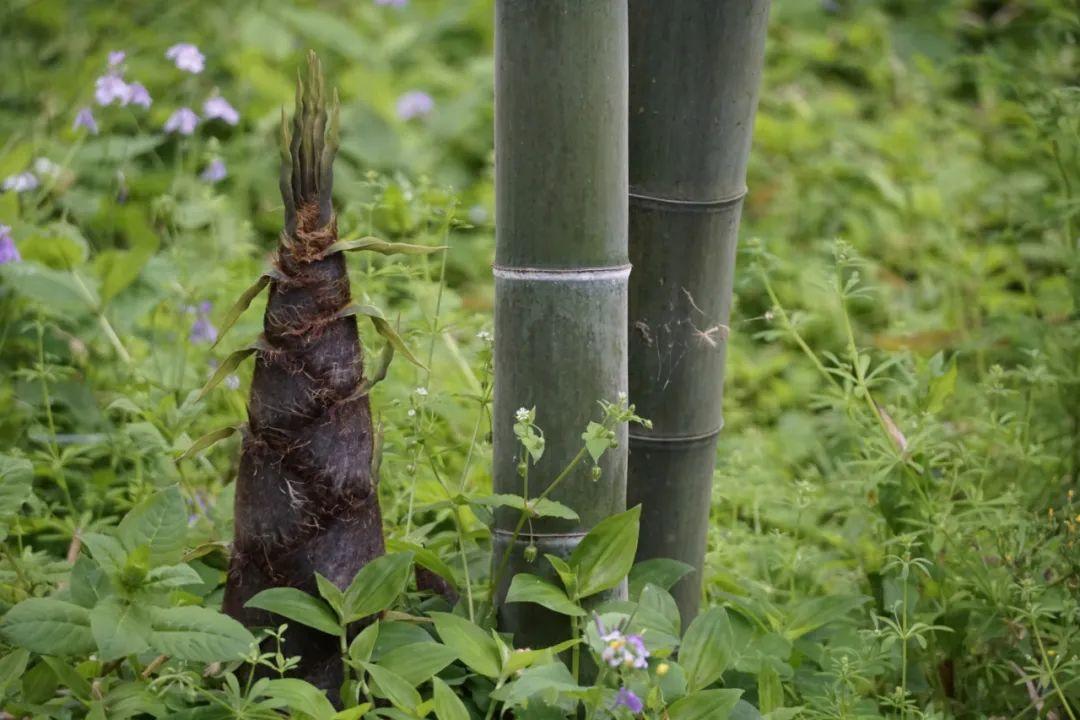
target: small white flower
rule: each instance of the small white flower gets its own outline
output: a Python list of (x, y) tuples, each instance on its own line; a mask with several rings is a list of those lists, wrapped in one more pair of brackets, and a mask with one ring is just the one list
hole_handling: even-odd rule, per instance
[(35, 173), (40, 176), (47, 177), (54, 176), (60, 173), (61, 168), (47, 157), (39, 157), (34, 161), (33, 168)]
[(627, 394), (621, 391), (617, 393), (617, 401), (621, 404), (627, 402)]
[(407, 413), (408, 417), (413, 417), (417, 414), (416, 413), (415, 409), (410, 408)]
[(481, 330), (476, 334), (476, 338), (484, 342), (491, 342), (493, 339), (493, 335), (489, 331), (485, 330)]
[(418, 387), (414, 390), (416, 394), (423, 397), (428, 395), (428, 391), (426, 387)]
[(530, 413), (528, 409), (521, 407), (515, 412), (515, 417), (518, 422), (527, 422), (529, 419), (529, 415)]

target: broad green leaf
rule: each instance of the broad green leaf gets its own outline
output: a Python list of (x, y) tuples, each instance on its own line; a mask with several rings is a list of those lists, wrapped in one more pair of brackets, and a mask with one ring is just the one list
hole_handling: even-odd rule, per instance
[(84, 701), (88, 701), (91, 697), (92, 689), (89, 681), (78, 672), (69, 660), (44, 655), (41, 660), (48, 665), (63, 685), (70, 690), (72, 694)]
[(488, 633), (476, 625), (463, 618), (447, 613), (433, 612), (429, 614), (434, 622), (438, 633), (443, 642), (455, 651), (462, 662), (475, 671), (490, 678), (498, 678), (501, 670), (501, 659), (497, 645)]
[(512, 682), (491, 693), (491, 697), (512, 706), (521, 704), (533, 697), (538, 695), (549, 702), (554, 702), (559, 694), (580, 692), (583, 688), (577, 684), (564, 663), (552, 663), (526, 669)]
[(176, 588), (194, 585), (200, 585), (204, 583), (203, 578), (190, 566), (186, 564), (178, 564), (169, 566), (160, 566), (151, 569), (147, 575), (146, 582), (149, 588)]
[(117, 530), (117, 536), (129, 552), (145, 545), (150, 548), (149, 560), (152, 565), (176, 565), (181, 559), (185, 545), (187, 526), (187, 515), (179, 489), (174, 486), (154, 494), (134, 507), (121, 521)]
[(433, 679), (434, 701), (434, 709), (437, 720), (470, 720), (469, 713), (460, 699), (444, 681), (437, 677)]
[(150, 616), (146, 606), (114, 596), (107, 598), (95, 606), (90, 612), (91, 629), (97, 645), (100, 658), (105, 661), (109, 661), (146, 651), (149, 647), (149, 640), (152, 633)]
[(397, 254), (416, 255), (422, 255), (431, 254), (448, 249), (448, 246), (429, 246), (401, 243), (393, 243), (369, 236), (356, 239), (345, 239), (335, 242), (322, 253), (323, 258), (339, 252), (366, 251), (374, 252), (385, 255)]
[(784, 623), (783, 637), (789, 641), (793, 641), (825, 625), (845, 618), (854, 610), (865, 604), (869, 598), (862, 596), (825, 596), (801, 600), (789, 610)]
[(679, 609), (673, 597), (665, 590), (649, 582), (642, 590), (639, 597), (639, 604), (642, 609), (651, 611), (655, 617), (660, 618), (665, 622), (662, 631), (676, 638), (681, 636), (681, 617)]
[(7, 288), (34, 302), (37, 309), (52, 315), (61, 315), (70, 320), (90, 315), (97, 306), (98, 299), (93, 290), (85, 280), (82, 287), (71, 273), (58, 271), (30, 262), (10, 263), (0, 266), (0, 286)]
[(410, 551), (385, 555), (370, 562), (359, 571), (345, 592), (344, 603), (347, 622), (352, 622), (385, 610), (392, 605), (405, 589), (411, 574), (413, 555)]
[(364, 663), (363, 666), (370, 676), (374, 684), (373, 690), (375, 694), (388, 700), (397, 707), (407, 711), (413, 711), (421, 702), (421, 697), (412, 684), (396, 673), (370, 663)]
[(369, 305), (352, 304), (338, 313), (337, 318), (358, 315), (367, 316), (372, 322), (377, 332), (389, 343), (412, 363), (423, 370), (427, 370), (426, 366), (416, 358), (386, 318), (382, 311), (376, 307)]
[(372, 706), (370, 702), (366, 702), (352, 708), (345, 709), (337, 712), (331, 716), (330, 720), (361, 720), (362, 717), (371, 710)]
[(455, 581), (453, 569), (434, 552), (417, 544), (398, 540), (390, 540), (387, 544), (387, 549), (394, 552), (407, 551), (414, 553), (414, 561), (416, 565), (423, 567), (437, 575), (456, 589), (457, 585)]
[(720, 607), (714, 607), (695, 618), (686, 631), (679, 653), (679, 661), (686, 674), (688, 686), (691, 693), (704, 688), (719, 679), (723, 672), (729, 668), (733, 660), (735, 639), (729, 618), (725, 609)]
[(195, 456), (203, 450), (233, 435), (242, 429), (244, 425), (234, 425), (220, 428), (203, 435), (194, 441), (189, 448), (176, 458), (176, 462), (180, 462), (191, 458)]
[(265, 696), (277, 699), (285, 702), (287, 707), (295, 711), (303, 713), (317, 720), (331, 720), (335, 714), (335, 709), (327, 698), (325, 693), (309, 683), (303, 680), (292, 678), (275, 678), (269, 680), (263, 687), (262, 692)]
[(30, 500), (32, 495), (33, 466), (29, 460), (6, 455), (0, 455), (0, 518), (14, 517), (20, 510), (23, 504)]
[(339, 616), (344, 615), (345, 600), (343, 591), (337, 587), (334, 583), (322, 575), (316, 572), (315, 574), (317, 586), (320, 595), (331, 607)]
[(538, 498), (529, 501), (528, 505), (530, 513), (533, 517), (551, 517), (569, 520), (576, 520), (580, 519), (578, 513), (571, 508), (561, 503), (545, 498)]
[(89, 610), (75, 604), (51, 598), (31, 598), (16, 605), (7, 612), (0, 624), (0, 630), (14, 644), (41, 655), (76, 656), (89, 654), (97, 648), (91, 631)]
[(427, 642), (432, 643), (436, 642), (432, 635), (416, 623), (400, 621), (380, 621), (379, 630), (371, 656), (377, 661), (384, 655), (398, 647), (406, 645)]
[(87, 532), (80, 535), (82, 543), (96, 562), (104, 569), (111, 574), (118, 572), (123, 567), (127, 560), (127, 553), (119, 540), (113, 536)]
[(727, 720), (743, 691), (738, 689), (714, 689), (689, 694), (672, 704), (667, 710), (667, 717), (671, 720)]
[(274, 269), (261, 275), (254, 284), (245, 290), (223, 318), (218, 327), (218, 336), (211, 346), (211, 349), (215, 348), (256, 297), (269, 285), (270, 281), (278, 276), (278, 272)]
[(611, 448), (611, 440), (608, 434), (609, 431), (601, 424), (591, 420), (581, 437), (584, 442), (586, 449), (594, 463), (598, 462), (606, 451)]
[(424, 642), (396, 648), (386, 653), (376, 662), (379, 666), (395, 673), (411, 683), (414, 687), (428, 680), (458, 658), (456, 651), (440, 643)]
[(278, 587), (261, 591), (249, 600), (244, 606), (268, 611), (334, 636), (340, 635), (341, 627), (337, 617), (332, 609), (324, 600), (312, 596), (296, 588)]
[(367, 627), (356, 636), (349, 645), (348, 652), (349, 658), (355, 663), (360, 664), (364, 662), (368, 662), (371, 658), (378, 638), (380, 633), (380, 623), (377, 621)]
[(694, 571), (692, 566), (677, 560), (665, 558), (656, 558), (640, 562), (634, 565), (629, 574), (629, 598), (635, 600), (639, 597), (642, 590), (648, 582), (668, 591), (683, 577)]
[(552, 554), (544, 554), (546, 558), (559, 577), (568, 595), (575, 595), (577, 584), (577, 576), (573, 569), (561, 558)]
[(568, 565), (576, 572), (578, 585), (576, 597), (583, 598), (614, 587), (626, 577), (632, 566), (637, 546), (639, 529), (640, 505), (625, 512), (606, 518), (595, 526), (582, 540), (567, 559)]
[(20, 679), (26, 668), (30, 655), (29, 651), (22, 648), (17, 648), (0, 659), (0, 700), (2, 700), (9, 686), (14, 682)]
[(154, 650), (182, 660), (201, 662), (227, 661), (239, 659), (254, 642), (254, 638), (246, 628), (231, 617), (207, 608), (188, 606), (168, 608), (150, 608), (153, 631), (149, 643)]
[(85, 555), (80, 555), (76, 560), (72, 568), (70, 582), (71, 599), (77, 604), (86, 608), (92, 608), (101, 600), (112, 593), (112, 587), (106, 572), (95, 562)]
[(504, 668), (505, 674), (509, 675), (523, 669), (536, 665), (546, 664), (554, 661), (557, 655), (580, 643), (580, 639), (572, 638), (550, 647), (531, 650), (521, 649), (515, 650), (511, 655)]
[(530, 602), (538, 604), (560, 614), (570, 616), (582, 616), (586, 615), (585, 611), (567, 597), (566, 593), (561, 589), (533, 575), (525, 573), (519, 573), (512, 578), (506, 599), (506, 603), (519, 602)]

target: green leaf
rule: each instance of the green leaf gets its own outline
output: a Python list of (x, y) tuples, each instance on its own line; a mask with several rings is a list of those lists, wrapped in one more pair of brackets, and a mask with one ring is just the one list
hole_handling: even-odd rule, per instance
[(0, 660), (0, 700), (2, 700), (9, 686), (15, 681), (20, 679), (25, 671), (30, 655), (29, 651), (22, 648), (18, 648), (9, 653)]
[(242, 429), (243, 425), (233, 425), (224, 427), (210, 432), (202, 436), (193, 442), (191, 446), (175, 459), (177, 463), (189, 459), (193, 457), (203, 450), (231, 436)]
[(42, 655), (76, 656), (89, 654), (97, 648), (91, 631), (89, 610), (75, 604), (51, 598), (31, 598), (16, 605), (7, 612), (0, 626), (0, 630), (13, 644)]
[(251, 346), (234, 351), (223, 361), (195, 398), (195, 402), (200, 401), (211, 391), (227, 377), (234, 372), (239, 365), (248, 357), (262, 348), (261, 344), (257, 343)]
[(277, 278), (279, 273), (275, 270), (271, 270), (261, 275), (252, 286), (246, 289), (226, 314), (220, 323), (218, 329), (218, 337), (211, 346), (211, 349), (215, 348), (257, 296), (268, 286), (271, 280)]
[(512, 653), (504, 668), (504, 672), (508, 675), (529, 667), (553, 662), (558, 654), (580, 643), (580, 639), (572, 638), (550, 647), (530, 650), (519, 649)]
[(95, 561), (105, 570), (111, 574), (115, 574), (123, 567), (127, 560), (127, 553), (119, 540), (113, 536), (96, 533), (85, 532), (80, 535), (81, 541)]
[(933, 379), (930, 385), (927, 411), (933, 414), (941, 412), (945, 406), (945, 402), (954, 394), (958, 377), (958, 369), (955, 355), (951, 360), (946, 371)]
[(250, 632), (242, 625), (232, 618), (210, 609), (193, 606), (167, 608), (150, 608), (153, 631), (150, 640), (151, 647), (158, 652), (172, 656), (178, 659), (196, 662), (208, 662), (236, 660), (243, 656), (255, 641)]
[(112, 593), (112, 587), (106, 572), (95, 562), (85, 555), (80, 555), (76, 560), (71, 570), (70, 581), (71, 599), (77, 604), (88, 609), (92, 608), (100, 601)]
[(555, 571), (567, 592), (567, 594), (572, 596), (576, 593), (577, 581), (577, 576), (573, 569), (561, 558), (552, 554), (545, 554), (545, 557)]
[(149, 647), (149, 641), (152, 631), (149, 612), (145, 606), (117, 597), (109, 597), (96, 605), (90, 612), (91, 629), (98, 647), (99, 655), (103, 661), (109, 661), (146, 651)]
[(430, 616), (442, 641), (456, 652), (461, 661), (475, 671), (490, 678), (498, 678), (501, 671), (501, 657), (497, 646), (489, 634), (476, 625), (460, 617), (448, 613), (432, 612)]
[(369, 317), (378, 333), (398, 352), (405, 356), (408, 360), (421, 369), (427, 370), (426, 366), (415, 357), (395, 330), (386, 319), (382, 311), (371, 305), (352, 304), (338, 313), (336, 317), (346, 317), (356, 315), (363, 315)]
[(98, 299), (87, 281), (81, 286), (71, 273), (58, 271), (30, 262), (10, 263), (0, 266), (0, 287), (10, 288), (20, 295), (34, 302), (38, 309), (51, 315), (61, 315), (70, 320), (89, 315), (97, 307)]
[(733, 660), (735, 640), (730, 621), (724, 608), (714, 607), (693, 620), (686, 632), (679, 653), (679, 661), (685, 672), (689, 689), (691, 693), (704, 688), (719, 679), (723, 672), (729, 668)]
[(583, 598), (614, 587), (626, 577), (632, 566), (638, 542), (640, 505), (625, 512), (606, 518), (595, 526), (582, 540), (567, 559), (568, 565), (576, 572), (578, 585), (576, 597)]
[(399, 675), (391, 671), (370, 663), (364, 663), (363, 667), (369, 674), (374, 683), (373, 691), (377, 696), (385, 698), (398, 708), (407, 711), (411, 711), (421, 703), (421, 696), (411, 684)]
[(677, 560), (665, 558), (656, 558), (640, 562), (634, 565), (629, 574), (629, 597), (633, 600), (637, 599), (645, 585), (650, 583), (668, 591), (683, 577), (694, 571), (692, 566)]
[(377, 621), (367, 627), (356, 636), (350, 644), (348, 650), (349, 657), (354, 663), (361, 664), (370, 660), (374, 650), (380, 631), (380, 623)]
[(345, 600), (343, 591), (337, 587), (334, 583), (319, 573), (315, 573), (317, 588), (320, 595), (340, 617), (344, 615)]
[(434, 552), (417, 544), (400, 540), (388, 540), (387, 549), (395, 552), (406, 551), (414, 553), (414, 563), (434, 573), (447, 582), (456, 589), (457, 585), (455, 581), (453, 569)]
[(437, 720), (470, 720), (470, 714), (460, 699), (444, 681), (437, 677), (433, 679), (434, 701), (434, 709)]
[(642, 610), (651, 611), (652, 616), (662, 619), (664, 625), (660, 628), (663, 632), (677, 639), (681, 634), (681, 617), (679, 609), (675, 600), (667, 591), (655, 585), (650, 583), (640, 593), (639, 605)]
[(393, 243), (369, 236), (356, 239), (345, 239), (335, 242), (322, 253), (322, 258), (340, 252), (365, 251), (374, 252), (385, 255), (397, 254), (416, 255), (424, 255), (431, 254), (448, 249), (448, 246), (430, 246), (400, 243)]
[(727, 720), (732, 710), (738, 701), (743, 691), (738, 689), (716, 689), (692, 693), (673, 703), (667, 710), (667, 716), (669, 720)]
[(563, 663), (553, 663), (529, 668), (523, 671), (515, 681), (507, 684), (491, 693), (491, 697), (512, 706), (521, 704), (539, 694), (549, 702), (554, 702), (559, 694), (580, 692), (584, 689), (575, 682), (570, 672)]
[(331, 607), (324, 601), (295, 588), (285, 587), (278, 587), (261, 591), (245, 603), (245, 607), (263, 609), (333, 636), (341, 635), (341, 627), (337, 617)]
[(145, 545), (149, 547), (151, 565), (176, 565), (182, 557), (186, 538), (187, 520), (183, 499), (178, 488), (174, 486), (154, 494), (134, 507), (122, 520), (117, 530), (117, 536), (129, 552)]
[(50, 667), (61, 683), (71, 691), (73, 695), (85, 701), (90, 699), (92, 691), (89, 681), (84, 677), (72, 666), (72, 662), (49, 656), (43, 656), (42, 661)]
[(530, 513), (533, 517), (551, 517), (564, 519), (574, 521), (580, 519), (579, 515), (571, 508), (556, 501), (551, 500), (547, 498), (538, 498), (529, 501), (528, 505)]
[(602, 424), (591, 421), (581, 436), (585, 444), (586, 449), (595, 464), (598, 462), (606, 451), (611, 448), (611, 440), (608, 434), (608, 430)]
[(380, 658), (377, 665), (393, 672), (411, 683), (414, 687), (428, 680), (458, 658), (457, 652), (440, 643), (424, 642), (398, 647), (388, 652)]
[(344, 605), (347, 622), (352, 622), (383, 611), (392, 605), (405, 589), (411, 574), (413, 555), (410, 551), (385, 555), (370, 562), (359, 571), (345, 592)]
[(586, 615), (585, 611), (567, 597), (566, 593), (560, 588), (533, 575), (525, 573), (519, 573), (512, 578), (505, 602), (533, 602), (562, 615), (573, 616), (582, 616)]
[(331, 720), (335, 714), (335, 709), (327, 698), (325, 693), (309, 683), (303, 680), (292, 678), (275, 678), (268, 681), (263, 687), (262, 692), (265, 696), (283, 701), (287, 707), (294, 711), (301, 712), (317, 720)]
[(146, 578), (147, 587), (155, 589), (164, 588), (177, 588), (203, 584), (204, 580), (192, 567), (186, 564), (176, 564), (178, 565), (156, 567), (150, 570)]
[(32, 497), (33, 464), (28, 460), (7, 455), (0, 455), (0, 518), (10, 518), (18, 514), (24, 503), (28, 502)]

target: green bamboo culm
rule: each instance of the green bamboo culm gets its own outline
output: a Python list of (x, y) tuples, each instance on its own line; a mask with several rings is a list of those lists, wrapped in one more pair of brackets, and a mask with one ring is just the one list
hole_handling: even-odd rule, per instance
[(695, 568), (673, 589), (685, 623), (699, 610), (717, 440), (722, 424), (722, 397), (736, 246), (748, 157), (762, 71), (769, 0), (629, 0), (630, 50), (630, 258), (633, 265), (628, 314), (630, 397), (641, 415), (653, 421), (652, 430), (635, 426), (630, 435), (628, 502), (644, 506), (637, 559), (675, 558)]
[[(494, 466), (494, 491), (536, 497), (544, 491), (582, 448), (581, 434), (590, 420), (600, 420), (599, 400), (613, 400), (626, 389), (627, 355), (626, 315), (629, 268), (627, 257), (628, 187), (627, 144), (628, 40), (626, 0), (496, 0), (495, 101), (496, 192)], [(580, 463), (550, 496), (578, 512), (579, 521), (535, 518), (515, 542), (511, 540), (520, 514), (507, 508), (496, 514), (493, 545), (496, 571), (508, 550), (510, 559), (496, 589), (500, 628), (513, 633), (518, 646), (538, 647), (568, 637), (568, 621), (531, 603), (501, 603), (511, 578), (516, 572), (550, 575), (544, 553), (567, 556), (587, 531), (606, 516), (625, 510), (626, 426), (617, 431), (618, 446), (602, 457), (600, 479), (592, 480), (590, 463)], [(519, 447), (513, 431), (516, 410), (534, 407), (546, 440), (546, 452), (524, 479), (518, 471)]]

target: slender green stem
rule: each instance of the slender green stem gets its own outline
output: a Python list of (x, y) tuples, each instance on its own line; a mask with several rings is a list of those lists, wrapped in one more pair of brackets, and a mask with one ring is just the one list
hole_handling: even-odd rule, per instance
[(1058, 680), (1057, 675), (1050, 663), (1048, 657), (1038, 626), (1037, 618), (1032, 616), (1032, 624), (1033, 634), (1036, 639), (1040, 654), (1040, 658), (1046, 670), (1057, 695), (1064, 709), (1071, 720), (1077, 720), (1077, 717), (1071, 707)]
[(459, 551), (463, 572), (469, 618), (470, 622), (475, 622), (475, 614), (471, 583), (471, 575), (468, 563), (465, 541), (464, 519), (461, 513), (460, 507), (454, 500), (453, 496), (435, 465), (434, 460), (430, 452), (426, 452), (431, 469), (437, 481), (452, 505), (455, 519), (455, 525), (458, 539)]
[[(502, 557), (497, 571), (493, 577), (491, 585), (491, 596), (494, 601), (494, 595), (502, 580), (510, 558), (511, 553), (520, 535), (522, 529), (530, 517), (529, 508), (529, 499), (525, 498), (526, 506), (521, 512), (510, 541)], [(535, 499), (543, 500), (560, 485), (585, 458), (588, 450), (583, 446), (570, 462), (548, 487)]]

